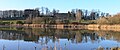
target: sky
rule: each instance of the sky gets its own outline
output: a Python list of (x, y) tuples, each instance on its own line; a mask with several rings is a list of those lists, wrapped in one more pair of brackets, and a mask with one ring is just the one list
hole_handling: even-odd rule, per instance
[(49, 10), (56, 9), (60, 10), (60, 12), (67, 12), (71, 10), (72, 9), (77, 9), (75, 8), (81, 9), (85, 9), (89, 10), (96, 9), (100, 10), (100, 11), (112, 14), (115, 14), (120, 12), (120, 0), (0, 0), (0, 10), (14, 10), (14, 9), (18, 10), (22, 10), (32, 8), (49, 7), (47, 8), (51, 9)]

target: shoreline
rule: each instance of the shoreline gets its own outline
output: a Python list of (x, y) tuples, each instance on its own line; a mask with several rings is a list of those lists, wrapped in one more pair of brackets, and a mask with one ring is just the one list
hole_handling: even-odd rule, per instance
[(49, 28), (62, 29), (82, 29), (95, 30), (105, 30), (108, 31), (106, 30), (111, 31), (120, 31), (120, 25), (119, 24), (117, 25), (106, 25), (92, 24), (85, 25), (81, 24), (22, 24), (24, 25), (18, 24), (14, 24), (10, 25), (0, 25), (0, 27), (24, 27), (37, 28)]
[(58, 24), (54, 25), (44, 24), (25, 24), (22, 26), (27, 27), (39, 27), (43, 28), (47, 27), (50, 28), (63, 29), (82, 29), (95, 30), (103, 30), (116, 31), (120, 31), (120, 25), (118, 24), (119, 25), (114, 24), (116, 25), (106, 25), (92, 24), (85, 25), (77, 24)]

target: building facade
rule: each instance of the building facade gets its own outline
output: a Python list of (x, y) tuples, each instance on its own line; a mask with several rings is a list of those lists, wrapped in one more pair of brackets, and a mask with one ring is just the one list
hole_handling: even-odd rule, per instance
[(73, 15), (70, 13), (56, 13), (55, 15), (55, 19), (58, 20), (74, 20), (76, 18), (70, 15)]
[(38, 17), (40, 14), (38, 9), (25, 9), (24, 12), (24, 17), (27, 17), (25, 18), (30, 17)]
[(5, 10), (7, 11), (3, 11), (2, 14), (2, 18), (12, 18), (19, 17), (23, 17), (24, 13), (22, 10)]

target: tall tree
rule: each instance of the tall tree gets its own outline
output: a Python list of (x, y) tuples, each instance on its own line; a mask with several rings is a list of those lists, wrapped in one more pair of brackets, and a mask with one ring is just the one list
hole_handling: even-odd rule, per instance
[(46, 8), (46, 15), (49, 15), (49, 10), (46, 6), (45, 10)]
[(42, 14), (40, 15), (44, 15), (44, 7), (41, 7), (41, 12)]
[(95, 12), (91, 12), (90, 17), (91, 20), (95, 20), (95, 17), (96, 13)]
[(71, 17), (71, 13), (72, 12), (68, 11), (68, 17)]
[(76, 13), (76, 20), (81, 20), (81, 19), (83, 15), (83, 14), (82, 10), (78, 9)]
[(71, 9), (73, 10), (70, 12), (75, 14), (76, 12), (76, 10), (75, 9)]
[(71, 13), (71, 17), (75, 17), (75, 12), (76, 14), (75, 9), (72, 9)]
[(106, 17), (110, 16), (109, 15), (109, 13), (106, 13)]
[(53, 14), (54, 17), (57, 12), (54, 8), (52, 12)]
[(105, 17), (105, 13), (102, 12), (101, 15), (101, 17)]

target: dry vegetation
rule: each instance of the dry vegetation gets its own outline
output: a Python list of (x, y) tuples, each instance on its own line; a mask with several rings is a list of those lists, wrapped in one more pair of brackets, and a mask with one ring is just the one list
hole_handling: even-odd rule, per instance
[[(70, 21), (72, 20), (67, 20), (61, 22), (63, 23), (75, 23), (73, 22), (82, 23), (92, 24), (90, 23), (97, 24), (110, 24), (111, 25), (116, 24), (120, 24), (120, 14), (116, 14), (118, 15), (115, 15), (111, 17), (112, 16), (108, 17), (103, 17), (99, 19), (95, 20), (81, 20), (78, 22), (75, 20)], [(56, 21), (52, 18), (44, 17), (36, 17), (34, 18), (27, 18), (26, 21), (27, 24), (44, 24), (57, 23), (61, 23)]]
[(49, 17), (36, 17), (32, 18), (28, 17), (26, 20), (26, 23), (29, 24), (48, 24), (54, 21), (53, 20), (53, 19)]
[(97, 20), (96, 19), (97, 24), (120, 24), (120, 14), (116, 14), (118, 15), (114, 15), (113, 17), (104, 17)]

